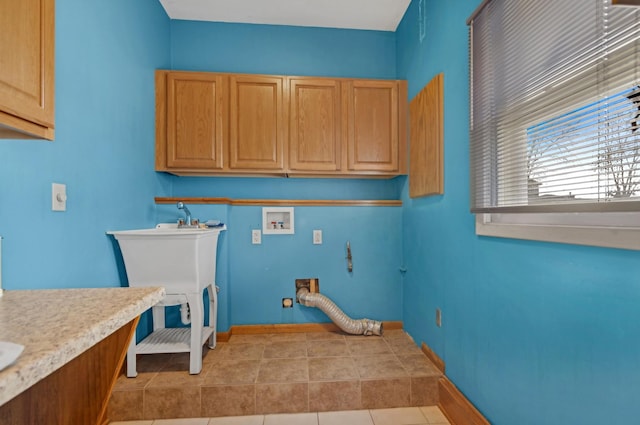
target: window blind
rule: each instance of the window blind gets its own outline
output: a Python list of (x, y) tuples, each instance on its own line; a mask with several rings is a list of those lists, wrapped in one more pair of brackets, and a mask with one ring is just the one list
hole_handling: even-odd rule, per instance
[(544, 0), (528, 1), (488, 0), (470, 19), (470, 167), (472, 212), (573, 212), (640, 211), (640, 7), (612, 6), (610, 0)]

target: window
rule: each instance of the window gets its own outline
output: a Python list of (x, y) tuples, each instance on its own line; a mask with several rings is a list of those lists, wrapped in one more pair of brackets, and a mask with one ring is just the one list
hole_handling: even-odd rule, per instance
[(488, 0), (470, 18), (471, 91), (470, 136), (471, 184), (471, 211), (477, 214), (477, 234), (635, 249), (640, 249), (640, 7), (613, 6), (609, 0), (538, 0), (534, 2), (499, 0)]

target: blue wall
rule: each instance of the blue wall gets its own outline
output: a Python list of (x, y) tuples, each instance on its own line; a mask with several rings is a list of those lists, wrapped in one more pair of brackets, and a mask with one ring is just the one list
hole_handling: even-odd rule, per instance
[[(476, 237), (474, 230), (474, 217), (469, 213), (468, 134), (468, 35), (465, 21), (480, 2), (476, 0), (449, 2), (426, 0), (426, 34), (421, 44), (419, 38), (418, 1), (413, 1), (397, 32), (397, 56), (398, 78), (408, 78), (410, 99), (438, 72), (445, 73), (445, 195), (411, 200), (404, 189), (403, 234), (404, 258), (408, 270), (404, 281), (403, 318), (405, 326), (417, 341), (424, 341), (444, 359), (448, 376), (494, 425), (638, 423), (637, 399), (640, 394), (640, 274), (640, 252), (493, 238)], [(434, 326), (435, 307), (443, 308), (443, 327)]]
[[(95, 2), (60, 0), (56, 1), (56, 142), (0, 140), (0, 233), (3, 239), (3, 285), (9, 289), (122, 285), (124, 280), (105, 230), (148, 226), (177, 218), (175, 206), (153, 204), (153, 196), (224, 196), (243, 198), (285, 198), (390, 199), (403, 196), (404, 208), (338, 207), (296, 208), (298, 233), (293, 236), (264, 236), (262, 245), (250, 245), (250, 230), (260, 226), (260, 208), (193, 205), (194, 217), (220, 219), (229, 224), (219, 250), (220, 331), (234, 324), (311, 322), (327, 320), (318, 312), (298, 306), (282, 311), (279, 298), (293, 295), (294, 277), (320, 277), (322, 291), (336, 300), (350, 315), (402, 321), (417, 341), (425, 341), (445, 360), (449, 377), (495, 425), (635, 423), (640, 381), (640, 284), (637, 269), (639, 252), (475, 237), (473, 217), (468, 211), (468, 53), (466, 20), (480, 0), (426, 1), (426, 33), (419, 42), (418, 1), (414, 1), (396, 33), (169, 21), (157, 0)], [(414, 200), (407, 198), (406, 179), (358, 180), (179, 178), (153, 172), (154, 126), (154, 68), (374, 78), (407, 78), (411, 98), (438, 72), (445, 72), (445, 195)], [(51, 182), (66, 183), (69, 197), (67, 213), (50, 211)], [(346, 274), (344, 255), (345, 240), (350, 240), (354, 250), (354, 274)], [(311, 230), (319, 228), (324, 231), (324, 245), (311, 245)], [(433, 326), (435, 307), (443, 309), (443, 328)], [(397, 271), (402, 262), (408, 270), (403, 281)]]
[(396, 75), (395, 53), (396, 55), (395, 34), (390, 32), (349, 30), (284, 26), (219, 23), (173, 20), (171, 24), (171, 53), (173, 69), (223, 72), (347, 77), (394, 79)]
[[(219, 268), (217, 280), (221, 290), (219, 295), (223, 312), (219, 316), (219, 329), (226, 330), (230, 325), (247, 324), (325, 322), (329, 319), (317, 310), (295, 305), (293, 309), (281, 309), (281, 298), (295, 296), (295, 278), (319, 277), (322, 292), (333, 299), (348, 315), (385, 320), (401, 320), (401, 312), (401, 207), (307, 207), (295, 209), (296, 233), (290, 236), (264, 235), (262, 245), (251, 245), (251, 230), (261, 228), (261, 207), (225, 207), (195, 206), (194, 216), (204, 219), (225, 217), (229, 228), (219, 248), (228, 260), (226, 272)], [(244, 73), (375, 78), (395, 79), (395, 34), (388, 32), (178, 21), (171, 21), (171, 52), (173, 69)], [(201, 196), (268, 199), (399, 199), (404, 178), (385, 180), (347, 179), (272, 178), (174, 177), (172, 184), (172, 196)], [(351, 241), (354, 258), (354, 273), (349, 275), (346, 270), (346, 241)], [(313, 229), (323, 229), (323, 245), (312, 245)]]
[[(56, 0), (56, 137), (54, 142), (14, 140), (0, 140), (0, 233), (3, 237), (3, 286), (8, 289), (117, 286), (123, 282), (115, 264), (113, 246), (105, 230), (148, 225), (155, 222), (154, 194), (168, 194), (171, 180), (154, 172), (154, 92), (153, 73), (155, 68), (169, 66), (169, 20), (157, 0), (116, 0), (105, 2), (77, 0)], [(51, 212), (51, 186), (53, 182), (67, 184), (67, 212)]]

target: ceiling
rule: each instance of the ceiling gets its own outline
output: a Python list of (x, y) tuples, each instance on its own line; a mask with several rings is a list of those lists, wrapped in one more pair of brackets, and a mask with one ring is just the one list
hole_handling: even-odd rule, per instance
[(171, 19), (224, 22), (281, 25), (391, 31), (395, 31), (409, 5), (411, 0), (159, 0)]

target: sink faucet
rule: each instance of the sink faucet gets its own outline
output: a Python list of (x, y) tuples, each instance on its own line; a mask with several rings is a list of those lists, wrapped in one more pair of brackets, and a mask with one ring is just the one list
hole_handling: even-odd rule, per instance
[(177, 201), (177, 208), (184, 211), (186, 215), (186, 219), (185, 220), (181, 219), (178, 220), (178, 227), (197, 227), (198, 225), (198, 220), (193, 219), (192, 221), (191, 214), (189, 210), (185, 204), (183, 202), (179, 201), (178, 203)]

